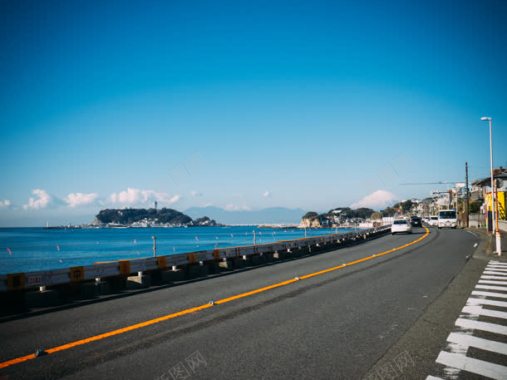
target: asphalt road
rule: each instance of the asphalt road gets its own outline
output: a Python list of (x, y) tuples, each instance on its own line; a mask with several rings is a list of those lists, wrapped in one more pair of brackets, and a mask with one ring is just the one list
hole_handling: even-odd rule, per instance
[[(385, 256), (336, 271), (159, 323), (34, 359), (0, 370), (0, 377), (39, 379), (61, 378), (98, 379), (106, 378), (143, 379), (284, 379), (288, 378), (361, 379), (442, 292), (465, 264), (465, 257), (473, 253), (476, 238), (462, 230), (433, 230), (430, 235), (419, 243)], [(388, 236), (349, 248), (156, 291), (7, 322), (0, 323), (0, 362), (32, 353), (38, 348), (50, 348), (192, 307), (344, 263), (408, 243), (424, 234), (424, 229), (417, 229), (415, 234)]]

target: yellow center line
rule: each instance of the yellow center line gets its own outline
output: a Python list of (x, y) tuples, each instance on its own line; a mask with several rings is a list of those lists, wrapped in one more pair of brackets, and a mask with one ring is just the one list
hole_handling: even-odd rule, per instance
[[(271, 290), (289, 285), (299, 281), (308, 279), (348, 267), (380, 257), (403, 249), (418, 243), (426, 238), (430, 232), (428, 228), (424, 227), (426, 232), (423, 236), (409, 243), (397, 247), (350, 262), (301, 276), (249, 291), (215, 301), (214, 304), (210, 303), (186, 309), (156, 318), (117, 329), (104, 333), (50, 348), (45, 350), (45, 354), (52, 354), (97, 341), (132, 331), (197, 312), (213, 307), (213, 305), (218, 305), (227, 303)], [(34, 353), (1, 362), (0, 363), (0, 369), (31, 360), (37, 357)]]

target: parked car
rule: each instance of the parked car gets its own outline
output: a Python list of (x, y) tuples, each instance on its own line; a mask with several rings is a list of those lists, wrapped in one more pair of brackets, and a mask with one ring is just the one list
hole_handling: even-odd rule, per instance
[(415, 215), (411, 217), (410, 222), (413, 227), (422, 227), (422, 220), (419, 216)]
[(412, 227), (409, 221), (405, 219), (396, 219), (392, 222), (394, 223), (391, 225), (391, 234), (400, 233), (412, 233)]

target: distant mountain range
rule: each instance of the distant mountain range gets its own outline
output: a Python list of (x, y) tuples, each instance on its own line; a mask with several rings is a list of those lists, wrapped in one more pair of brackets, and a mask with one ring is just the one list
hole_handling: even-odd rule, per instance
[(193, 207), (184, 211), (187, 215), (193, 218), (204, 215), (216, 220), (221, 223), (226, 224), (298, 224), (306, 211), (299, 208), (292, 209), (281, 207), (275, 207), (256, 210), (247, 210), (229, 211), (218, 207), (210, 206), (208, 207)]

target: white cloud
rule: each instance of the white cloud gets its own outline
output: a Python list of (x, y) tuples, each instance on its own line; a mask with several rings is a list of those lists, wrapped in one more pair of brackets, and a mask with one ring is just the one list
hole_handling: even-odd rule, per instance
[(250, 207), (243, 205), (242, 205), (229, 204), (225, 205), (224, 209), (228, 211), (249, 211), (250, 209)]
[(79, 206), (88, 205), (94, 203), (98, 197), (98, 193), (87, 193), (89, 194), (81, 193), (69, 193), (64, 199), (64, 200), (67, 204), (69, 207), (74, 208)]
[(178, 202), (181, 198), (181, 195), (170, 195), (166, 193), (162, 192), (158, 192), (151, 190), (144, 190), (133, 188), (127, 188), (127, 190), (116, 193), (112, 193), (110, 196), (110, 200), (112, 203), (126, 205), (144, 204), (149, 203), (156, 201), (162, 204), (162, 206), (171, 205)]
[(271, 196), (271, 192), (266, 190), (262, 195), (264, 198), (269, 198)]
[(0, 208), (9, 208), (11, 205), (11, 201), (6, 199), (4, 200), (0, 200)]
[(351, 208), (357, 208), (364, 207), (376, 209), (381, 209), (391, 205), (395, 202), (396, 197), (393, 193), (383, 190), (378, 190), (364, 197), (351, 205)]
[(191, 196), (194, 197), (201, 197), (203, 194), (200, 192), (194, 190), (190, 192)]
[(32, 194), (36, 197), (30, 197), (27, 204), (23, 205), (24, 210), (33, 209), (40, 209), (45, 208), (49, 206), (53, 200), (53, 199), (45, 190), (41, 189), (33, 189)]

